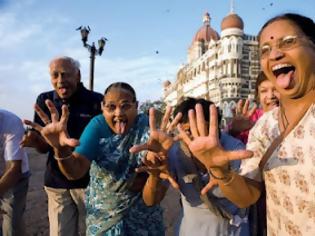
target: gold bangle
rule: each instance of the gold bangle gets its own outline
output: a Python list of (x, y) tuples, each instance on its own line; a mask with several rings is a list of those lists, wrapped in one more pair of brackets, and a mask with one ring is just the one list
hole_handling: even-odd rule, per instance
[(57, 157), (54, 155), (54, 159), (58, 161), (61, 161), (66, 160), (72, 158), (72, 152), (71, 154), (63, 158)]
[(228, 185), (229, 185), (234, 181), (235, 177), (236, 174), (233, 172), (231, 172), (231, 174), (230, 178), (225, 181), (223, 181), (223, 185), (227, 186)]

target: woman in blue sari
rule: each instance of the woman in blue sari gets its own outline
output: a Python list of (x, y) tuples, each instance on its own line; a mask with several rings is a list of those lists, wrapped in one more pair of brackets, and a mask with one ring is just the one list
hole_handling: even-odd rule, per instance
[(64, 105), (60, 121), (58, 112), (50, 101), (45, 101), (51, 113), (51, 120), (39, 108), (35, 107), (37, 113), (46, 124), (44, 128), (29, 121), (25, 122), (40, 132), (47, 141), (55, 149), (55, 157), (61, 170), (68, 179), (78, 179), (90, 170), (90, 183), (86, 190), (87, 230), (87, 235), (164, 235), (164, 228), (161, 208), (159, 206), (147, 207), (142, 200), (142, 189), (145, 184), (149, 184), (144, 175), (134, 173), (135, 168), (139, 167), (142, 159), (141, 154), (130, 154), (129, 149), (134, 145), (146, 141), (148, 137), (148, 119), (146, 115), (136, 113), (138, 104), (134, 90), (128, 83), (113, 83), (105, 91), (103, 105), (103, 114), (92, 119), (85, 129), (79, 141), (69, 137), (67, 133), (67, 125), (68, 109)]

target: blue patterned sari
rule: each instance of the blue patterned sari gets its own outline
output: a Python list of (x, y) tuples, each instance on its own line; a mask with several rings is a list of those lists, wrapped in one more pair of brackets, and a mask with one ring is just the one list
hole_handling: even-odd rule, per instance
[(162, 214), (162, 209), (158, 206), (146, 207), (142, 199), (142, 193), (130, 191), (129, 189), (133, 182), (135, 175), (134, 169), (140, 165), (142, 156), (141, 154), (132, 154), (128, 151), (133, 145), (145, 142), (148, 138), (148, 118), (144, 115), (138, 115), (133, 127), (124, 135), (117, 135), (113, 133), (106, 123), (102, 114), (92, 119), (80, 138), (80, 146), (75, 149), (76, 152), (86, 157), (91, 161), (90, 174), (90, 182), (86, 192), (87, 228), (87, 235), (164, 235), (164, 228)]

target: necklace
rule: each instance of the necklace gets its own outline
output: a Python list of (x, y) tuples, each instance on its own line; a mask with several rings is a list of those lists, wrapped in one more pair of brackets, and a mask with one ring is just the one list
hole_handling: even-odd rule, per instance
[(282, 101), (279, 101), (280, 113), (280, 121), (283, 126), (283, 133), (286, 130), (289, 124), (289, 122), (285, 113), (285, 111), (281, 102)]

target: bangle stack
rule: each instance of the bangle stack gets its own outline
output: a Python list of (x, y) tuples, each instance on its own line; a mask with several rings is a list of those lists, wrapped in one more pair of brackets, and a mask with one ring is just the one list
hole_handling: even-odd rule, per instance
[(72, 152), (71, 154), (67, 156), (62, 158), (58, 157), (57, 158), (54, 154), (54, 159), (58, 161), (61, 161), (66, 160), (72, 158)]

